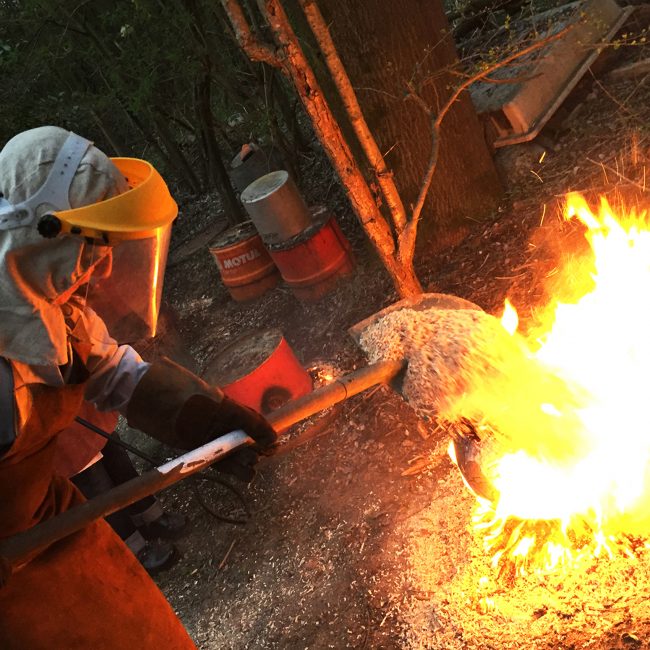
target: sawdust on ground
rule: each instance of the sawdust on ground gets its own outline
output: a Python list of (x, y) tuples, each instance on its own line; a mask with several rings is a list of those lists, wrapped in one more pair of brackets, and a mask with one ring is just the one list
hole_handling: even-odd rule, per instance
[[(643, 597), (649, 592), (646, 550), (637, 548), (635, 559), (597, 562), (578, 584), (569, 576), (539, 580), (533, 576), (503, 591), (491, 581), (485, 553), (470, 530), (473, 503), (446, 454), (448, 438), (440, 432), (422, 431), (408, 407), (386, 388), (348, 401), (325, 434), (267, 469), (243, 493), (253, 516), (244, 527), (215, 520), (198, 505), (187, 485), (164, 493), (165, 504), (188, 513), (193, 523), (188, 536), (179, 542), (184, 559), (157, 581), (201, 649), (232, 648), (509, 648), (638, 648), (650, 640), (650, 620)], [(538, 145), (519, 147), (520, 169), (509, 172), (513, 182), (501, 213), (472, 226), (462, 242), (445, 250), (421, 249), (416, 267), (425, 287), (470, 299), (491, 314), (499, 314), (507, 294), (518, 308), (523, 321), (533, 316), (535, 305), (546, 302), (547, 278), (562, 260), (561, 248), (580, 244), (581, 232), (558, 218), (558, 204), (566, 190), (618, 192), (641, 185), (650, 159), (650, 89), (638, 79), (586, 79), (590, 87), (573, 106), (567, 105), (557, 128), (545, 132), (543, 161)], [(191, 256), (172, 269), (166, 282), (166, 297), (178, 313), (179, 329), (200, 370), (228, 340), (255, 328), (279, 327), (306, 366), (323, 359), (347, 372), (364, 361), (346, 334), (346, 328), (397, 299), (389, 282), (367, 245), (323, 156), (316, 156), (306, 171), (312, 198), (333, 208), (358, 257), (358, 275), (316, 306), (302, 305), (281, 287), (253, 305), (237, 305), (229, 299), (207, 250)], [(184, 207), (188, 230), (177, 232), (182, 242), (212, 219), (200, 203), (197, 208)], [(230, 492), (203, 486), (205, 494), (224, 511), (239, 508)]]

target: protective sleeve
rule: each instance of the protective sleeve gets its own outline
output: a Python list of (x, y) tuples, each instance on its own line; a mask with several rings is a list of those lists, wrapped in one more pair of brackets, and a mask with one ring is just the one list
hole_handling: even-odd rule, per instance
[(92, 310), (86, 307), (83, 314), (84, 325), (92, 346), (87, 362), (87, 368), (90, 373), (90, 378), (87, 384), (85, 398), (92, 403), (101, 411), (118, 411), (124, 414), (135, 388), (150, 366), (133, 348), (127, 345), (120, 345), (110, 336), (104, 323)]

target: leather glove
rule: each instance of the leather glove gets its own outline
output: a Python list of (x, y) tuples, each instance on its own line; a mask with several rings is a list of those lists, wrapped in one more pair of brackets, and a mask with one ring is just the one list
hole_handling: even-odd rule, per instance
[(178, 422), (178, 433), (185, 438), (189, 438), (194, 431), (208, 423), (208, 441), (237, 429), (242, 429), (257, 443), (251, 447), (240, 449), (227, 458), (215, 465), (216, 469), (231, 474), (244, 481), (252, 480), (258, 456), (271, 448), (277, 439), (277, 435), (271, 426), (261, 414), (225, 396), (218, 402), (204, 395), (194, 395), (188, 399), (179, 415)]
[(171, 446), (182, 449), (193, 449), (233, 430), (242, 429), (257, 442), (254, 446), (236, 451), (226, 459), (218, 463), (215, 467), (245, 480), (252, 479), (258, 455), (273, 445), (277, 437), (273, 429), (263, 416), (225, 396), (221, 390), (208, 384), (192, 373), (166, 358), (162, 358), (151, 365), (138, 384), (127, 407), (126, 415), (128, 424)]

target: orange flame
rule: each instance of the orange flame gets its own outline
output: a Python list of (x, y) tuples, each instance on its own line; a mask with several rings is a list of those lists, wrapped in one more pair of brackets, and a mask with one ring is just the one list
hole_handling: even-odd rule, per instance
[(515, 309), (512, 305), (509, 300), (506, 299), (504, 303), (504, 311), (501, 319), (501, 323), (508, 333), (513, 334), (517, 331), (519, 322), (519, 318), (517, 313)]
[[(540, 324), (526, 340), (527, 363), (500, 377), (497, 386), (486, 387), (478, 379), (457, 409), (482, 414), (482, 422), (494, 427), (510, 444), (491, 459), (489, 475), (500, 495), (497, 505), (478, 504), (474, 522), (492, 548), (500, 547), (494, 561), (499, 562), (503, 551), (519, 566), (522, 558), (536, 556), (537, 568), (552, 569), (562, 563), (577, 561), (584, 553), (598, 556), (624, 547), (628, 536), (650, 536), (650, 421), (646, 405), (650, 398), (650, 299), (645, 295), (650, 282), (650, 229), (645, 223), (646, 213), (629, 212), (617, 218), (605, 199), (601, 199), (599, 214), (594, 214), (583, 197), (574, 193), (567, 197), (565, 219), (577, 218), (587, 227), (586, 236), (594, 254), (565, 270), (564, 285), (575, 287), (576, 299), (565, 303), (554, 301), (541, 313)], [(501, 323), (512, 335), (517, 331), (517, 313), (507, 301)], [(507, 409), (494, 395), (512, 396)], [(554, 522), (540, 534), (539, 522)], [(513, 529), (513, 521), (522, 522)]]

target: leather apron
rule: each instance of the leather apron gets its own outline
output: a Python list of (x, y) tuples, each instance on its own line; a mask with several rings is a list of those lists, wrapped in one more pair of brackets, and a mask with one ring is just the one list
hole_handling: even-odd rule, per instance
[[(43, 550), (20, 568), (16, 568), (0, 592), (0, 647), (4, 650), (74, 650), (78, 649), (117, 650), (137, 648), (144, 650), (188, 650), (196, 647), (163, 595), (137, 560), (103, 519)], [(67, 479), (52, 474), (57, 434), (70, 424), (81, 407), (84, 384), (51, 387), (41, 384), (27, 384), (15, 390), (20, 433), (11, 448), (0, 460), (0, 538), (22, 531), (83, 501), (83, 497)]]

